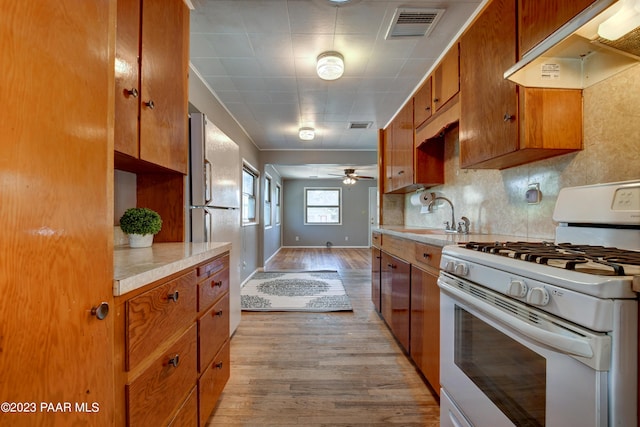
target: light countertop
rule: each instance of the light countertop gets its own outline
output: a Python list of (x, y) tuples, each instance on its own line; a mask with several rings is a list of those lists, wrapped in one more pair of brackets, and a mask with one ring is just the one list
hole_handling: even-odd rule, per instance
[(114, 247), (114, 277), (113, 288), (114, 296), (120, 296), (153, 282), (185, 269), (189, 268), (209, 259), (231, 250), (231, 243), (227, 242), (194, 243), (186, 242), (178, 242), (176, 243), (154, 243), (150, 248), (131, 248), (127, 245)]
[(413, 227), (380, 225), (372, 231), (421, 242), (427, 244), (443, 247), (447, 245), (470, 242), (484, 242), (507, 241), (538, 241), (542, 239), (532, 239), (519, 236), (495, 234), (478, 234), (472, 233), (468, 234), (448, 233), (441, 229)]

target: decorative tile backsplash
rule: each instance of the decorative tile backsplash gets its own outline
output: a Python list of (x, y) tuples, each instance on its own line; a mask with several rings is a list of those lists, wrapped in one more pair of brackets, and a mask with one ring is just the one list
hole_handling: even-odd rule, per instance
[[(636, 179), (640, 179), (640, 66), (635, 66), (583, 91), (584, 127), (583, 132), (584, 150), (504, 170), (464, 170), (459, 168), (459, 158), (457, 132), (450, 132), (445, 144), (445, 184), (428, 189), (453, 201), (457, 222), (463, 215), (470, 219), (472, 232), (505, 234), (525, 237), (554, 239), (556, 225), (551, 218), (559, 190), (564, 187)], [(385, 195), (385, 200), (394, 200), (393, 205), (385, 203), (384, 222), (388, 225), (402, 224), (401, 215), (406, 226), (443, 227), (443, 222), (451, 219), (450, 206), (445, 203), (429, 214), (420, 214), (420, 206), (412, 206), (409, 199), (414, 193), (404, 195)], [(531, 183), (538, 183), (543, 197), (539, 204), (528, 204), (524, 196)]]

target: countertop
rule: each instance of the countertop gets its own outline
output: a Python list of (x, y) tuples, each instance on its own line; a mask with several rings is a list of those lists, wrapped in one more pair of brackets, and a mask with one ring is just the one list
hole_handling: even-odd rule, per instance
[(466, 234), (448, 233), (441, 229), (413, 227), (380, 225), (372, 231), (421, 242), (427, 244), (443, 247), (447, 245), (470, 242), (484, 242), (507, 241), (539, 241), (542, 239), (532, 239), (519, 236), (495, 234), (480, 234), (472, 233)]
[(113, 290), (114, 296), (120, 296), (167, 276), (180, 271), (194, 266), (206, 260), (231, 250), (231, 243), (227, 242), (194, 243), (186, 242), (178, 242), (176, 243), (154, 243), (150, 248), (131, 248), (127, 245), (114, 247), (114, 275)]

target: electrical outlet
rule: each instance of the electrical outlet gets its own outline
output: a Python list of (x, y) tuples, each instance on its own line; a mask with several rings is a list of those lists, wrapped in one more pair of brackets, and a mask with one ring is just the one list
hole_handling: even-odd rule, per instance
[(298, 241), (299, 241), (299, 236), (295, 236), (295, 240)]
[(349, 237), (347, 236), (345, 236), (345, 241), (348, 241), (349, 239)]

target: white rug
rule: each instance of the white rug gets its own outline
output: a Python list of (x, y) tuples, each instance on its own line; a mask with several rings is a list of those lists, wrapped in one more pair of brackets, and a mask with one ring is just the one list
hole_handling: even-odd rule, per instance
[(304, 272), (259, 272), (254, 274), (241, 289), (241, 308), (245, 311), (293, 311), (316, 312), (341, 311), (352, 311), (352, 307), (342, 282), (337, 272), (333, 271), (308, 271)]

